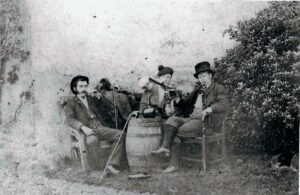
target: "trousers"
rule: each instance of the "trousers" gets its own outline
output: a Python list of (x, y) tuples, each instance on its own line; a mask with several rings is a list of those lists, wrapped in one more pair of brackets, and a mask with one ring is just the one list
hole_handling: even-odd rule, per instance
[(91, 136), (87, 137), (87, 142), (94, 142), (92, 141), (96, 136), (96, 141), (106, 141), (114, 146), (111, 148), (114, 148), (120, 136), (121, 137), (119, 143), (118, 144), (110, 162), (110, 164), (115, 166), (120, 167), (120, 166), (123, 160), (124, 161), (126, 165), (126, 162), (125, 161), (127, 160), (125, 146), (125, 140), (126, 134), (125, 132), (121, 135), (121, 131), (114, 129), (101, 126), (102, 127), (95, 128), (93, 129), (95, 134), (95, 136)]
[[(165, 125), (169, 125), (174, 127), (178, 129), (177, 134), (178, 137), (193, 137), (202, 136), (203, 134), (203, 130), (204, 122), (200, 119), (182, 118), (183, 117), (173, 116), (166, 121)], [(206, 130), (208, 135), (212, 133), (211, 128), (207, 128)]]

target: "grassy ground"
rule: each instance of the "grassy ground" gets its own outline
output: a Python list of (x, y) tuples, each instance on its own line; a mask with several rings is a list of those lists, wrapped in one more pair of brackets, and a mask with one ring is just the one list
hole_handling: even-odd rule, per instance
[(290, 195), (298, 194), (298, 182), (299, 184), (298, 174), (288, 169), (279, 171), (273, 170), (270, 166), (270, 158), (266, 156), (245, 156), (231, 155), (226, 162), (212, 166), (205, 172), (200, 169), (194, 167), (190, 168), (185, 167), (177, 172), (168, 174), (152, 173), (152, 177), (144, 180), (128, 180), (128, 172), (124, 172), (117, 176), (106, 177), (102, 184), (98, 184), (101, 173), (100, 171), (96, 171), (85, 173), (81, 171), (78, 163), (66, 165), (55, 171), (47, 172), (47, 177), (54, 178), (64, 179), (71, 182), (79, 182), (94, 185), (101, 185), (114, 188), (120, 190), (126, 190), (140, 193), (145, 192), (160, 194), (182, 194), (186, 195), (191, 194), (240, 194), (270, 194), (275, 195), (292, 194)]

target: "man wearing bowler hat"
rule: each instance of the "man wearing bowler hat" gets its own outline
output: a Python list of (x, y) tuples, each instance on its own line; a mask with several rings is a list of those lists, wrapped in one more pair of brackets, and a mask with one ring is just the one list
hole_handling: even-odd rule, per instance
[(73, 78), (70, 84), (71, 90), (75, 96), (68, 101), (65, 109), (66, 121), (69, 126), (82, 132), (86, 135), (87, 143), (94, 143), (98, 141), (107, 141), (113, 144), (116, 144), (118, 139), (120, 139), (119, 143), (116, 148), (115, 152), (109, 164), (108, 169), (112, 174), (117, 174), (121, 171), (117, 170), (120, 166), (122, 160), (126, 161), (125, 144), (125, 134), (121, 135), (121, 131), (115, 130), (115, 124), (114, 120), (107, 112), (104, 108), (107, 104), (103, 98), (100, 100), (89, 95), (88, 96), (88, 92), (89, 78), (85, 76), (79, 75)]
[[(199, 84), (185, 101), (185, 106), (188, 110), (186, 115), (180, 116), (173, 116), (168, 119), (163, 127), (164, 129), (164, 134), (163, 141), (161, 147), (157, 150), (151, 152), (151, 154), (156, 155), (167, 157), (170, 157), (170, 150), (174, 139), (176, 135), (181, 138), (192, 137), (197, 137), (203, 134), (202, 130), (204, 123), (208, 135), (212, 133), (212, 129), (216, 128), (221, 126), (223, 119), (228, 108), (229, 102), (227, 98), (226, 91), (224, 87), (214, 82), (212, 78), (213, 78), (214, 72), (210, 67), (210, 63), (205, 61), (198, 63), (195, 67), (195, 72), (194, 76), (199, 82)], [(172, 155), (171, 160), (168, 167), (161, 172), (167, 173), (176, 171), (176, 161), (174, 161), (176, 155)]]

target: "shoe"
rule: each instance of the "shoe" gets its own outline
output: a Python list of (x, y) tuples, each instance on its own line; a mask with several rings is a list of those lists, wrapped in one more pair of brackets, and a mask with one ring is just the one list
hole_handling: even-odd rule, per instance
[(174, 172), (178, 170), (178, 168), (174, 166), (168, 166), (167, 168), (160, 172), (165, 173), (170, 173)]
[(108, 172), (114, 175), (116, 175), (120, 173), (121, 172), (112, 165), (108, 165), (107, 170)]
[(161, 147), (157, 150), (149, 152), (153, 155), (157, 155), (160, 156), (169, 157), (170, 155), (170, 150), (166, 148), (162, 147)]

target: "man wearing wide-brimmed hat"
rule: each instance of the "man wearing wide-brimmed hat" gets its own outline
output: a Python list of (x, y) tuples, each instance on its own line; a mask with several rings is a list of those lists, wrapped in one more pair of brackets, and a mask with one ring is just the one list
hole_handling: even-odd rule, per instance
[[(157, 150), (151, 152), (151, 154), (156, 155), (168, 157), (170, 156), (170, 150), (174, 139), (176, 135), (183, 138), (186, 137), (192, 137), (201, 136), (204, 123), (207, 128), (207, 134), (212, 133), (212, 129), (220, 126), (227, 110), (229, 103), (227, 97), (225, 88), (221, 85), (214, 82), (212, 78), (215, 72), (210, 68), (210, 63), (205, 61), (198, 63), (195, 67), (195, 72), (194, 77), (198, 79), (199, 84), (191, 94), (186, 101), (186, 106), (188, 111), (187, 118), (177, 116), (173, 116), (169, 118), (166, 122), (164, 126), (164, 134), (163, 141), (161, 147)], [(177, 162), (172, 160), (175, 155), (171, 155), (171, 161), (166, 169), (162, 171), (166, 173), (175, 171), (177, 169), (175, 163)]]
[(68, 101), (65, 109), (66, 121), (69, 126), (79, 131), (82, 131), (86, 136), (87, 143), (97, 143), (97, 141), (107, 141), (113, 144), (117, 144), (119, 139), (120, 139), (119, 143), (116, 147), (116, 149), (108, 167), (108, 171), (109, 171), (113, 174), (117, 174), (121, 171), (118, 170), (121, 164), (121, 161), (126, 161), (125, 144), (125, 134), (123, 134), (119, 131), (115, 129), (115, 123), (114, 118), (110, 116), (105, 108), (109, 103), (103, 98), (100, 100), (89, 95), (88, 96), (88, 92), (89, 78), (85, 76), (79, 75), (73, 78), (70, 85), (71, 90), (75, 96)]

